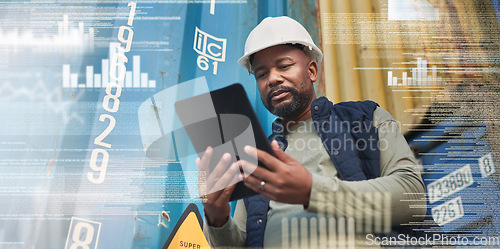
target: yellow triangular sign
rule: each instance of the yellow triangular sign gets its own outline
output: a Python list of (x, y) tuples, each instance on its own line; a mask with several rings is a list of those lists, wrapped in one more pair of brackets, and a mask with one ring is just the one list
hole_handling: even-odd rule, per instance
[(191, 203), (186, 209), (179, 219), (162, 249), (195, 249), (210, 248), (210, 247), (203, 233), (202, 228), (203, 223), (198, 209), (195, 204)]

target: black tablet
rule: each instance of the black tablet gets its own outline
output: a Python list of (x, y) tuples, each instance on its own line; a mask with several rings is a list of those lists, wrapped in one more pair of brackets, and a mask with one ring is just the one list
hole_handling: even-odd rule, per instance
[[(243, 151), (243, 147), (247, 145), (253, 146), (265, 151), (274, 156), (272, 149), (246, 94), (245, 90), (241, 84), (234, 84), (227, 87), (204, 94), (196, 96), (176, 102), (175, 105), (176, 112), (184, 127), (200, 159), (208, 145), (215, 149), (210, 164), (210, 173), (212, 172), (224, 153), (230, 153), (232, 157), (232, 162), (241, 159), (256, 163), (256, 159), (249, 156)], [(247, 197), (257, 193), (245, 187), (243, 183), (236, 180), (232, 182), (228, 185), (237, 184), (236, 188), (232, 195), (230, 200), (235, 200)], [(213, 188), (210, 192), (214, 192), (227, 187), (225, 183)], [(208, 109), (211, 113), (215, 109), (215, 114), (211, 117), (207, 117)], [(258, 166), (265, 167), (262, 163), (258, 162)], [(213, 177), (220, 177), (215, 173)]]

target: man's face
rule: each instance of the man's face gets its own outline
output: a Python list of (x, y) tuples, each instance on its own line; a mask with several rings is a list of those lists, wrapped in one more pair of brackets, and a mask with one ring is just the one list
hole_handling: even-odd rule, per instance
[(264, 106), (273, 114), (285, 118), (292, 118), (299, 115), (309, 108), (311, 102), (315, 96), (313, 84), (317, 77), (317, 65), (301, 50), (295, 47), (287, 45), (278, 45), (263, 50), (256, 53), (253, 59), (252, 64), (253, 71)]

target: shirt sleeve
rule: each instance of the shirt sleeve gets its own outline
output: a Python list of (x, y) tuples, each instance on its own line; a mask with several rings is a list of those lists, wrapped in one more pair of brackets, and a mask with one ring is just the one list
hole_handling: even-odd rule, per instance
[(208, 225), (205, 221), (204, 228), (204, 233), (209, 242), (212, 247), (244, 247), (246, 238), (246, 219), (247, 215), (245, 207), (243, 200), (238, 200), (236, 206), (235, 210), (234, 217), (229, 217), (226, 223), (221, 227), (215, 227)]
[[(366, 219), (368, 215), (379, 216), (384, 212), (390, 215), (392, 226), (410, 222), (423, 220), (426, 210), (425, 188), (420, 173), (421, 169), (400, 130), (396, 122), (388, 112), (379, 107), (375, 110), (373, 125), (377, 128), (380, 145), (380, 177), (373, 179), (361, 181), (343, 181), (336, 177), (331, 177), (313, 174), (310, 201), (305, 211), (323, 213), (339, 216)], [(384, 204), (384, 196), (388, 196), (390, 205)]]

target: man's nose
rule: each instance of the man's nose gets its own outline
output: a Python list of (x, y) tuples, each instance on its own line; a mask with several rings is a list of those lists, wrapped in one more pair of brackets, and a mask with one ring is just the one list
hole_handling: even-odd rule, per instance
[(269, 86), (272, 87), (273, 87), (282, 83), (283, 83), (284, 80), (280, 72), (276, 68), (272, 68), (269, 72)]

